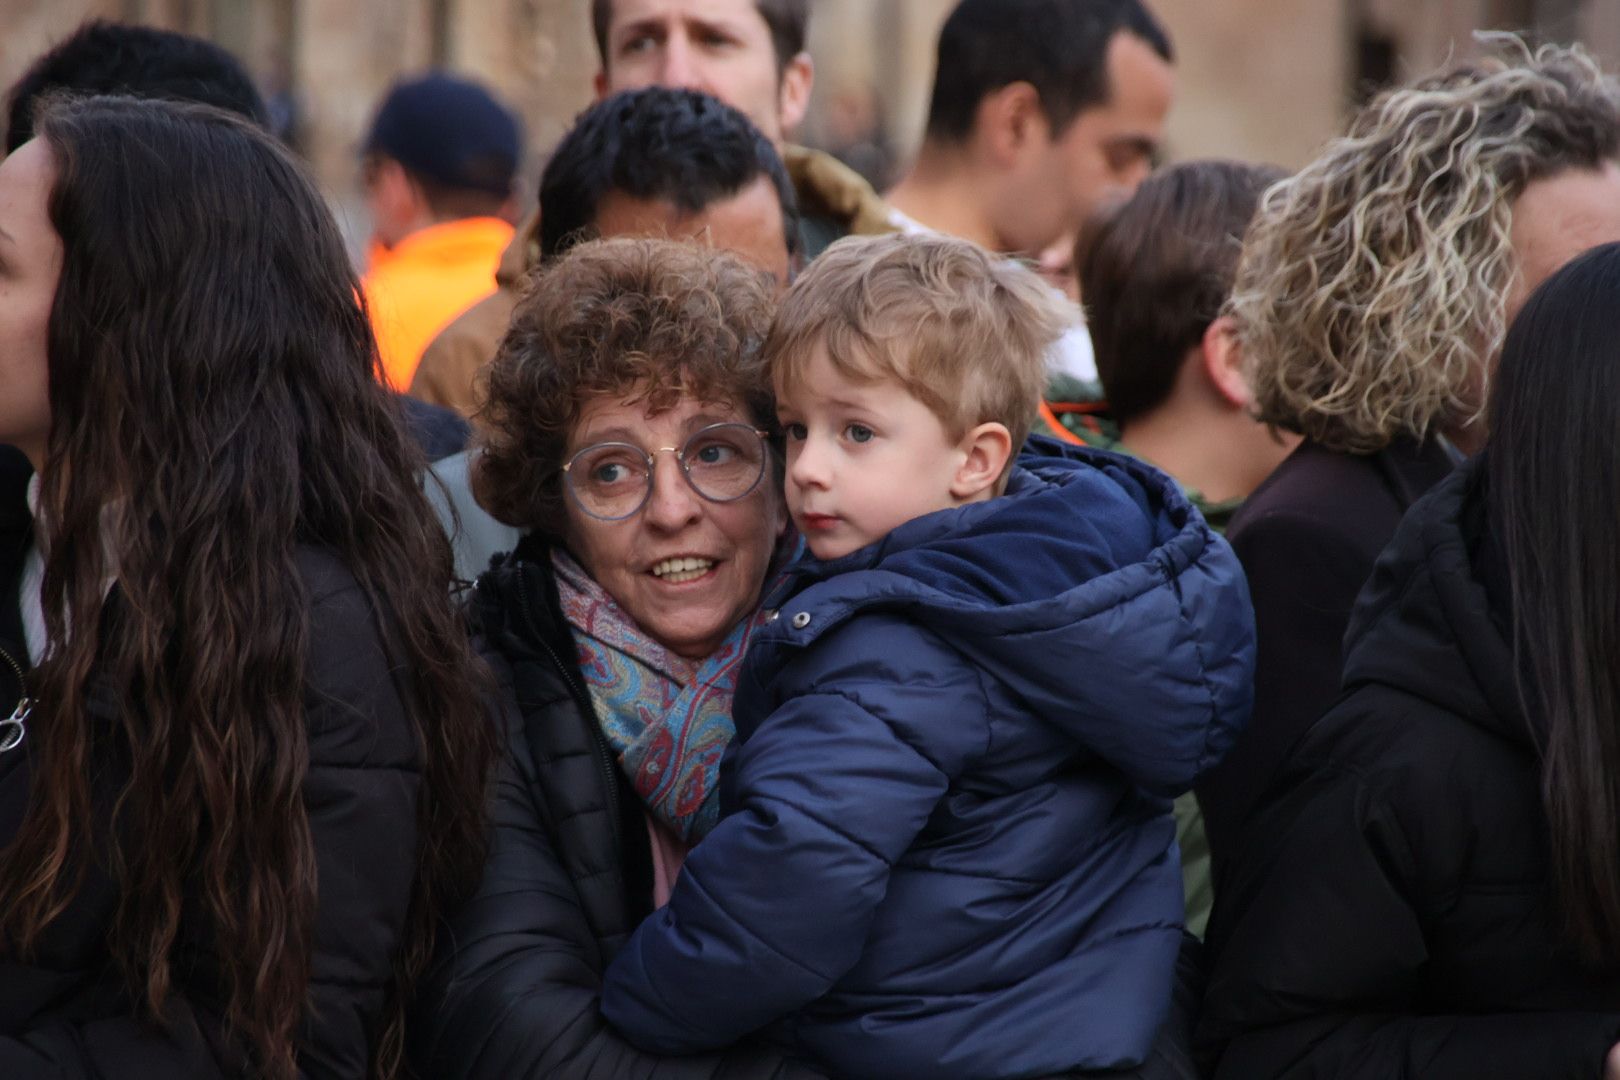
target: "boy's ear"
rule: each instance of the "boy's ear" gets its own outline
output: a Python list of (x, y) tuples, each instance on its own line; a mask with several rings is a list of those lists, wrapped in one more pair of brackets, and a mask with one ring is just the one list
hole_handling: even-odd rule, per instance
[(1213, 321), (1206, 330), (1201, 344), (1202, 358), (1206, 376), (1224, 401), (1233, 408), (1247, 410), (1252, 402), (1252, 394), (1241, 369), (1242, 363), (1241, 347), (1237, 339), (1234, 321), (1228, 316), (1221, 316)]
[(1012, 453), (1012, 444), (1009, 430), (1005, 425), (995, 422), (986, 422), (970, 430), (958, 445), (964, 456), (950, 487), (951, 496), (960, 503), (973, 501), (988, 492), (992, 495)]

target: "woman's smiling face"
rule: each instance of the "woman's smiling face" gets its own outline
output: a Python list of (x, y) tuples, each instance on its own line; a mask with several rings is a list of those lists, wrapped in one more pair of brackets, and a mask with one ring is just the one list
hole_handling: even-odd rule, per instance
[(699, 495), (683, 474), (674, 454), (659, 453), (660, 448), (681, 447), (694, 432), (718, 423), (757, 423), (738, 404), (706, 402), (683, 396), (673, 408), (651, 413), (635, 389), (624, 397), (603, 396), (582, 408), (568, 445), (569, 456), (592, 444), (617, 441), (639, 447), (654, 460), (652, 489), (642, 509), (622, 520), (606, 521), (587, 515), (575, 499), (568, 500), (566, 537), (570, 552), (643, 631), (681, 656), (700, 659), (714, 652), (733, 628), (758, 606), (766, 573), (786, 519), (771, 467), (754, 491), (732, 502), (714, 502)]

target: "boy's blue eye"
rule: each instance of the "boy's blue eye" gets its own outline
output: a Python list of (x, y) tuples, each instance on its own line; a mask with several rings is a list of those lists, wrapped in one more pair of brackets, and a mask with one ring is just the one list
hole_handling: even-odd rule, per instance
[(784, 433), (788, 439), (796, 441), (803, 441), (807, 436), (807, 430), (805, 425), (796, 423), (786, 423), (782, 425)]
[(862, 424), (852, 423), (846, 427), (845, 432), (848, 438), (854, 443), (864, 443), (870, 441), (875, 433), (871, 429)]

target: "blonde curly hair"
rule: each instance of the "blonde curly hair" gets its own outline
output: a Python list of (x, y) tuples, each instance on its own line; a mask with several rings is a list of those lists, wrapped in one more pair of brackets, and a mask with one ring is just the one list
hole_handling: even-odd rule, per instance
[(1421, 439), (1442, 425), (1473, 423), (1482, 412), (1487, 365), (1499, 350), (1506, 330), (1506, 301), (1518, 270), (1510, 243), (1511, 205), (1531, 182), (1571, 168), (1598, 168), (1620, 151), (1620, 89), (1581, 48), (1546, 46), (1532, 53), (1519, 39), (1495, 34), (1489, 40), (1504, 54), (1462, 65), (1378, 96), (1309, 166), (1267, 191), (1248, 234), (1227, 311), (1234, 318), (1259, 419), (1302, 434), (1331, 449), (1355, 453), (1376, 452), (1402, 433)]

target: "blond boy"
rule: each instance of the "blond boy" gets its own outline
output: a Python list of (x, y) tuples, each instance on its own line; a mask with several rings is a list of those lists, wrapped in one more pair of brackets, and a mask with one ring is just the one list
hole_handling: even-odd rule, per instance
[(1039, 440), (1017, 459), (1044, 381), (1043, 357), (1063, 322), (1043, 286), (1027, 272), (959, 241), (936, 237), (884, 237), (835, 243), (788, 292), (769, 341), (786, 441), (786, 501), (812, 552), (771, 600), (780, 616), (755, 638), (735, 704), (737, 743), (722, 773), (723, 820), (690, 857), (669, 905), (646, 920), (608, 970), (602, 1010), (633, 1042), (663, 1053), (722, 1047), (759, 1028), (835, 1076), (993, 1078), (1137, 1067), (1146, 1060), (1168, 1007), (1183, 905), (1169, 801), (1226, 748), (1248, 711), (1254, 635), (1242, 574), (1228, 549), (1161, 473), (1116, 456)]

